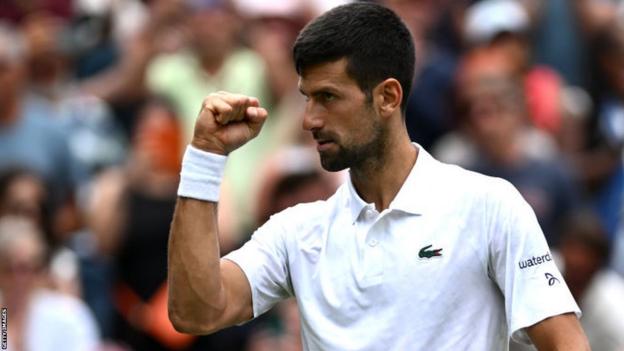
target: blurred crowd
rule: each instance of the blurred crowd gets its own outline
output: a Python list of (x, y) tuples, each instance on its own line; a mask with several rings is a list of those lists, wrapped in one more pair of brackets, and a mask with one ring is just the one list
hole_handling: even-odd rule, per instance
[[(343, 0), (0, 0), (0, 306), (8, 308), (9, 350), (182, 350), (289, 351), (301, 349), (297, 305), (290, 299), (257, 320), (208, 336), (198, 337), (177, 333), (168, 321), (166, 270), (168, 232), (175, 201), (182, 154), (191, 134), (204, 95), (221, 90), (256, 96), (270, 113), (260, 136), (229, 156), (219, 207), (220, 246), (224, 254), (240, 246), (272, 214), (295, 204), (327, 198), (345, 178), (345, 173), (327, 173), (321, 169), (309, 136), (300, 129), (304, 105), (290, 55), (292, 43), (306, 22)], [(513, 182), (532, 207), (571, 290), (584, 313), (581, 320), (594, 351), (624, 351), (624, 0), (377, 0), (397, 12), (411, 30), (416, 46), (417, 76), (408, 104), (406, 122), (411, 138), (444, 161)], [(512, 343), (512, 349), (526, 349)]]

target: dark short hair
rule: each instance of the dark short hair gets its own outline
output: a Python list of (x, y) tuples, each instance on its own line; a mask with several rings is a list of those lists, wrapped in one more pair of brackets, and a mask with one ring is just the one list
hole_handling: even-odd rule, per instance
[(398, 80), (403, 90), (403, 98), (400, 109), (405, 110), (414, 75), (415, 55), (413, 40), (407, 27), (393, 11), (380, 5), (366, 2), (357, 2), (334, 8), (309, 23), (300, 33), (293, 47), (293, 53), (296, 71), (301, 75), (303, 70), (314, 65), (335, 61), (343, 58), (347, 59), (347, 73), (369, 97), (374, 87), (385, 79), (394, 78)]

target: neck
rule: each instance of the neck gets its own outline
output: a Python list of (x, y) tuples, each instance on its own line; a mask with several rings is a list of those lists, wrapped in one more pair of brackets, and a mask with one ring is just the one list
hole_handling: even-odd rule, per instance
[(399, 135), (390, 135), (387, 139), (388, 143), (384, 149), (382, 154), (360, 166), (351, 168), (350, 173), (351, 180), (356, 190), (362, 199), (368, 203), (374, 203), (378, 211), (382, 211), (388, 207), (397, 194), (404, 183), (415, 163), (418, 155), (418, 151), (411, 143), (409, 137), (405, 128), (401, 128)]
[(210, 75), (214, 75), (218, 73), (221, 69), (226, 59), (227, 54), (221, 55), (213, 52), (209, 53), (205, 53), (199, 52), (198, 54), (199, 60), (201, 67), (204, 71)]
[(503, 141), (494, 147), (489, 147), (486, 153), (492, 162), (501, 165), (511, 166), (519, 162), (522, 158), (522, 154), (519, 143), (519, 136), (515, 135), (508, 139)]

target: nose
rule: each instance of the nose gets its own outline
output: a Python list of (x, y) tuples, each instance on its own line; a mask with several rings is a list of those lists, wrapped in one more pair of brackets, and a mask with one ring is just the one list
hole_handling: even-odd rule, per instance
[(311, 100), (307, 102), (306, 107), (303, 118), (303, 126), (302, 124), (303, 129), (307, 131), (311, 131), (321, 129), (324, 125), (324, 120), (321, 112), (318, 105)]

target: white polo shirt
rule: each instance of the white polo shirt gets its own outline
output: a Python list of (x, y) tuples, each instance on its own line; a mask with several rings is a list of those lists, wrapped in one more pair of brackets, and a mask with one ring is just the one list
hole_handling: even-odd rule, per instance
[(349, 180), (329, 200), (298, 205), (273, 216), (243, 247), (224, 257), (241, 266), (251, 285), (254, 317), (261, 315), (282, 299), (295, 296), (300, 310), (303, 346), (305, 350), (507, 350), (509, 335), (521, 342), (530, 342), (522, 329), (548, 317), (568, 312), (581, 313), (551, 257), (546, 242), (532, 210), (513, 186), (502, 179), (488, 177), (437, 161), (418, 145), (420, 151), (417, 161), (390, 207), (380, 213), (360, 198)]

